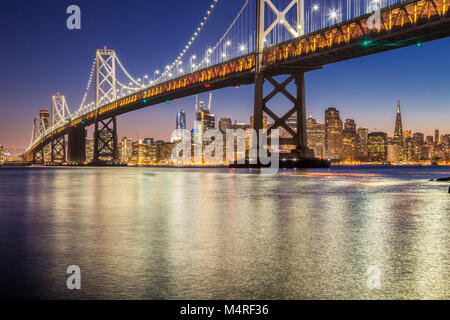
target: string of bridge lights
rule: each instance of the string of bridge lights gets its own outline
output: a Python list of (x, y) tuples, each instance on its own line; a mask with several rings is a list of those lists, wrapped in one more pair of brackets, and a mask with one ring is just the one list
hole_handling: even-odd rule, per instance
[(216, 7), (218, 3), (218, 0), (214, 0), (213, 4), (211, 5), (209, 10), (208, 10), (206, 15), (202, 20), (202, 21), (193, 36), (182, 51), (177, 58), (172, 64), (167, 66), (165, 70), (153, 83), (157, 83), (167, 75), (170, 74), (174, 67), (175, 67), (180, 64), (181, 60), (189, 49), (190, 49), (202, 30)]
[[(131, 76), (124, 67), (121, 62), (117, 56), (116, 54), (115, 56), (116, 60), (122, 70), (129, 79), (139, 87), (143, 87), (143, 85), (142, 85)], [(132, 88), (135, 89), (137, 88)]]
[(85, 93), (79, 108), (77, 112), (76, 111), (76, 115), (78, 115), (79, 111), (80, 113), (83, 107), (88, 94), (89, 90), (91, 86), (92, 81), (95, 70), (96, 63), (96, 59), (95, 57), (92, 66), (91, 71)]
[[(227, 29), (223, 36), (222, 36), (214, 47), (207, 50), (207, 54), (205, 58), (196, 66), (194, 67), (194, 71), (198, 70), (204, 63), (209, 63), (210, 59), (209, 58), (217, 49), (224, 40), (238, 20), (239, 18), (242, 14), (247, 6), (249, 2), (249, 0), (247, 0), (234, 20), (231, 24)], [(240, 45), (239, 49), (242, 53), (246, 49), (245, 45)], [(230, 46), (232, 42), (228, 41), (225, 44), (225, 46)]]

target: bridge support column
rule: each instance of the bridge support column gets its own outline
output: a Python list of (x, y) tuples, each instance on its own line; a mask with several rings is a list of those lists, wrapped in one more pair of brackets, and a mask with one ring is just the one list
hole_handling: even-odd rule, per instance
[(35, 164), (44, 165), (44, 148), (39, 148), (41, 149), (34, 150), (33, 153), (33, 158), (32, 163)]
[(65, 136), (60, 136), (62, 137), (53, 138), (51, 142), (51, 163), (54, 164), (58, 163), (62, 163), (66, 161), (66, 149)]
[[(314, 158), (314, 152), (307, 147), (306, 118), (305, 81), (305, 77), (304, 73), (300, 73), (290, 74), (287, 79), (280, 83), (272, 76), (266, 73), (262, 72), (256, 76), (255, 86), (254, 117), (254, 129), (257, 130), (262, 128), (264, 113), (273, 120), (273, 123), (267, 132), (269, 138), (273, 129), (283, 128), (291, 137), (287, 138), (280, 137), (280, 145), (292, 145), (294, 148), (291, 153), (291, 157), (297, 159), (310, 159)], [(268, 102), (279, 93), (292, 102), (292, 107), (288, 112), (281, 116), (279, 116), (268, 107)], [(264, 95), (264, 82), (267, 81), (273, 86), (273, 90), (268, 95)], [(293, 96), (285, 87), (293, 81), (296, 87), (296, 96)], [(291, 127), (287, 124), (287, 120), (295, 115), (296, 117), (296, 129)]]
[(82, 164), (86, 162), (86, 131), (85, 127), (72, 127), (69, 132), (68, 137), (68, 162), (71, 164)]
[(119, 149), (118, 145), (117, 124), (117, 120), (115, 116), (107, 120), (97, 120), (95, 124), (94, 141), (94, 158), (93, 160), (95, 164), (99, 164), (112, 161), (114, 163), (119, 163)]

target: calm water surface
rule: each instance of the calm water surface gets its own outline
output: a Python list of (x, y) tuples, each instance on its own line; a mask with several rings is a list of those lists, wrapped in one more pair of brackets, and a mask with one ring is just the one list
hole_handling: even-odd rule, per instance
[[(200, 299), (423, 299), (450, 299), (450, 197), (447, 183), (431, 182), (427, 179), (450, 176), (450, 167), (396, 168), (342, 168), (302, 171), (284, 171), (275, 176), (226, 169), (180, 170), (145, 168), (42, 168), (0, 169), (0, 297), (33, 298)], [(70, 265), (79, 265), (82, 273), (82, 291), (69, 291), (66, 287), (66, 268)], [(381, 272), (381, 290), (368, 289), (366, 271), (369, 266), (377, 266)]]

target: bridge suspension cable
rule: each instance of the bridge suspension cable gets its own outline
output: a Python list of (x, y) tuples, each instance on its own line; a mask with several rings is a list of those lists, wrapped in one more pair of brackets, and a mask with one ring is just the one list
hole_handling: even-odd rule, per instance
[(248, 4), (250, 0), (246, 0), (246, 1), (236, 17), (231, 24), (227, 29), (223, 35), (212, 49), (208, 50), (207, 53), (206, 57), (193, 69), (195, 70), (199, 70), (202, 65), (208, 61), (209, 61), (210, 56), (214, 53), (227, 36), (233, 27), (241, 16)]
[(202, 21), (199, 26), (194, 33), (194, 34), (187, 44), (172, 64), (165, 68), (165, 70), (160, 76), (160, 77), (155, 80), (154, 84), (157, 83), (166, 76), (171, 73), (171, 72), (179, 63), (186, 53), (192, 46), (201, 33), (212, 14), (218, 3), (218, 0), (214, 0), (213, 4), (211, 5), (209, 10), (208, 10), (206, 15), (202, 20)]

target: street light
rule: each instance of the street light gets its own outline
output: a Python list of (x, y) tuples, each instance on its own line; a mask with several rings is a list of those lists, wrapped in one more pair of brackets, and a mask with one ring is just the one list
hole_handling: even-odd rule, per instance
[(243, 45), (240, 45), (239, 49), (242, 53), (245, 52), (246, 48), (246, 46), (242, 44)]
[(156, 82), (156, 76), (159, 75), (160, 71), (158, 70), (157, 69), (154, 73), (154, 82)]
[(210, 47), (206, 52), (206, 59), (205, 57), (206, 66), (209, 67), (210, 60), (209, 58), (213, 51)]
[(338, 15), (338, 11), (336, 10), (330, 10), (330, 15), (329, 13), (330, 19), (335, 20), (336, 20)]
[(312, 30), (309, 31), (313, 31), (315, 30), (314, 17), (315, 17), (314, 13), (318, 11), (320, 8), (319, 4), (314, 4), (312, 7), (313, 14), (311, 16), (311, 20)]
[(196, 60), (197, 57), (194, 55), (190, 58), (190, 62), (191, 72), (192, 72), (195, 66), (193, 63), (193, 60)]
[(227, 57), (227, 47), (230, 46), (231, 46), (231, 42), (229, 41), (227, 41), (224, 46), (224, 54), (223, 52), (222, 57), (224, 57), (224, 60), (222, 61), (225, 61)]
[(180, 70), (180, 66), (184, 63), (181, 61), (180, 60), (177, 64), (177, 73), (179, 76), (181, 71), (182, 74), (183, 70), (183, 69)]

